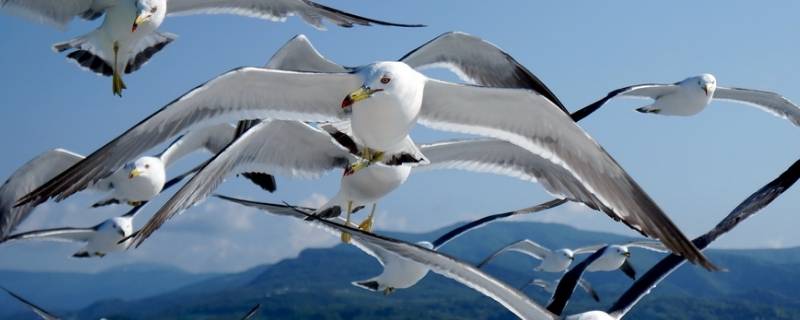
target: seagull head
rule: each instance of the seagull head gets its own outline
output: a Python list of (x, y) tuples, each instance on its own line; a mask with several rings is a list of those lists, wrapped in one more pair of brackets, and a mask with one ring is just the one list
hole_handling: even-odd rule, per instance
[(163, 163), (159, 158), (146, 156), (148, 157), (141, 157), (134, 162), (126, 165), (126, 169), (130, 170), (128, 173), (128, 178), (132, 180), (135, 179), (148, 179), (163, 184), (166, 179), (165, 167)]
[(693, 86), (703, 91), (707, 97), (711, 97), (716, 89), (716, 81), (715, 77), (711, 74), (701, 74), (701, 75), (689, 78), (682, 82), (688, 85)]
[(98, 230), (103, 230), (115, 233), (116, 234), (123, 238), (132, 230), (132, 225), (131, 220), (124, 217), (116, 217), (107, 220), (102, 224)]
[(136, 8), (136, 14), (131, 30), (132, 33), (136, 31), (140, 25), (149, 21), (157, 14), (158, 14), (160, 10), (164, 10), (165, 4), (163, 1), (153, 0), (136, 0), (135, 4)]
[(573, 261), (574, 259), (574, 253), (573, 251), (569, 249), (564, 248), (556, 251), (556, 254), (562, 259)]
[(377, 95), (388, 95), (405, 98), (415, 96), (414, 93), (421, 93), (424, 86), (424, 76), (414, 70), (406, 64), (401, 62), (379, 62), (359, 68), (355, 71), (363, 80), (362, 86), (356, 90), (348, 94), (343, 100), (341, 104), (342, 108), (347, 108), (352, 106), (358, 102), (365, 100)]
[(630, 253), (628, 247), (624, 246), (616, 245), (612, 245), (610, 248), (613, 253), (617, 255), (625, 258), (629, 258), (630, 257)]

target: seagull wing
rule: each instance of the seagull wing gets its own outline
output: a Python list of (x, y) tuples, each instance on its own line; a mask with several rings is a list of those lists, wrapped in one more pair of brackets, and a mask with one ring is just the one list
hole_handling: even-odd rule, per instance
[(515, 251), (532, 257), (539, 260), (544, 260), (546, 256), (552, 253), (550, 249), (548, 249), (529, 239), (523, 239), (510, 244), (496, 251), (480, 262), (477, 266), (479, 268), (486, 264), (500, 254), (507, 251)]
[(796, 126), (800, 126), (800, 107), (785, 97), (777, 93), (750, 89), (737, 88), (717, 87), (712, 98), (717, 99), (734, 101), (754, 106), (781, 118), (789, 120)]
[(633, 179), (619, 166), (616, 161), (569, 118), (544, 97), (528, 90), (491, 88), (460, 85), (427, 79), (419, 122), (433, 128), (465, 133), (485, 135), (509, 141), (547, 159), (568, 171), (593, 197), (579, 200), (591, 207), (600, 209), (616, 220), (620, 220), (630, 227), (647, 236), (659, 239), (673, 251), (681, 254), (709, 269), (714, 269), (713, 265), (688, 239)]
[(679, 87), (675, 84), (639, 84), (618, 89), (611, 91), (604, 97), (581, 109), (572, 113), (571, 118), (576, 122), (581, 120), (597, 110), (605, 104), (609, 100), (618, 96), (623, 96), (637, 98), (646, 98), (655, 99), (669, 93), (675, 92)]
[(563, 312), (575, 289), (579, 284), (583, 274), (587, 267), (600, 257), (604, 253), (606, 246), (595, 252), (580, 263), (568, 271), (558, 282), (558, 284), (549, 304), (548, 304), (547, 309), (554, 314), (560, 316)]
[(37, 22), (42, 23), (49, 24), (62, 29), (75, 17), (78, 16), (88, 19), (94, 19), (102, 15), (106, 9), (116, 4), (116, 0), (60, 0), (56, 1), (50, 0), (4, 0), (0, 2), (0, 9), (16, 15), (22, 16)]
[(556, 319), (556, 317), (518, 290), (468, 264), (447, 255), (413, 244), (390, 238), (364, 232), (358, 229), (346, 226), (330, 221), (318, 219), (319, 223), (325, 224), (351, 234), (353, 238), (373, 246), (381, 248), (395, 255), (427, 266), (434, 272), (457, 281), (498, 302), (515, 315), (523, 319)]
[[(267, 212), (278, 215), (289, 216), (303, 220), (337, 237), (341, 236), (341, 230), (319, 223), (314, 220), (307, 220), (308, 216), (312, 214), (316, 210), (315, 208), (295, 207), (286, 205), (252, 201), (221, 195), (215, 195), (215, 197), (242, 205), (255, 208)], [(371, 256), (377, 259), (379, 263), (383, 266), (391, 253), (378, 247), (368, 245), (356, 239), (352, 239), (350, 243)], [(340, 217), (336, 217), (331, 219), (343, 225), (346, 221)], [(350, 222), (350, 226), (357, 226)]]
[(509, 176), (532, 182), (539, 182), (548, 192), (557, 197), (585, 203), (600, 203), (595, 195), (587, 189), (579, 179), (563, 166), (547, 158), (506, 141), (494, 139), (475, 139), (454, 141), (423, 145), (419, 148), (431, 163), (415, 167), (415, 171), (422, 171), (442, 169), (456, 169)]
[(171, 198), (154, 215), (136, 236), (135, 243), (138, 245), (167, 220), (203, 200), (221, 184), (227, 176), (239, 173), (254, 171), (280, 173), (292, 176), (305, 177), (315, 177), (327, 171), (345, 167), (353, 158), (346, 149), (334, 143), (331, 137), (325, 132), (298, 121), (266, 120), (245, 133), (212, 159), (197, 173)]
[[(719, 223), (713, 229), (692, 241), (699, 249), (704, 249), (720, 236), (730, 231), (745, 219), (758, 212), (780, 196), (784, 192), (790, 188), (800, 177), (800, 161), (799, 159), (778, 177), (758, 190), (743, 201), (735, 208)], [(630, 287), (609, 309), (608, 313), (616, 319), (620, 319), (628, 312), (657, 285), (670, 274), (685, 262), (685, 258), (671, 253), (651, 268)]]
[(192, 130), (178, 138), (161, 153), (160, 157), (165, 166), (169, 166), (173, 164), (181, 158), (197, 150), (204, 149), (213, 154), (217, 154), (233, 140), (235, 132), (237, 128), (227, 123), (220, 124)]
[(241, 318), (241, 320), (249, 320), (253, 318), (256, 314), (258, 310), (259, 310), (261, 306), (260, 304), (256, 304), (255, 306), (250, 309), (246, 315)]
[(33, 210), (35, 206), (45, 201), (38, 201), (15, 207), (16, 200), (25, 194), (32, 191), (71, 166), (82, 160), (83, 156), (61, 149), (55, 149), (41, 154), (15, 171), (0, 188), (0, 239), (9, 235)]
[(568, 201), (564, 199), (556, 199), (534, 206), (519, 210), (486, 216), (482, 218), (469, 222), (450, 231), (441, 236), (432, 242), (432, 247), (436, 250), (445, 244), (463, 234), (467, 232), (483, 226), (496, 220), (506, 218), (515, 215), (533, 213), (552, 208), (560, 205)]
[(413, 68), (423, 69), (431, 67), (444, 67), (455, 73), (464, 81), (491, 87), (518, 88), (533, 90), (549, 99), (566, 113), (569, 113), (557, 97), (545, 84), (510, 55), (491, 43), (475, 36), (460, 32), (449, 32), (441, 35), (413, 50), (399, 59)]
[(306, 36), (301, 34), (292, 38), (273, 55), (268, 62), (265, 67), (269, 68), (289, 71), (306, 72), (337, 73), (346, 73), (350, 71), (349, 68), (344, 67), (322, 56), (313, 46)]
[(19, 200), (18, 205), (54, 197), (59, 201), (107, 175), (142, 153), (191, 128), (248, 119), (274, 118), (281, 119), (297, 119), (305, 121), (324, 121), (341, 120), (344, 116), (341, 107), (342, 98), (363, 84), (360, 77), (352, 74), (303, 73), (257, 68), (240, 68), (224, 74), (192, 90), (155, 113), (56, 177)]
[(632, 241), (625, 244), (623, 246), (639, 248), (662, 253), (666, 253), (670, 251), (661, 243), (656, 241), (644, 240), (640, 240), (638, 241)]
[(606, 246), (606, 244), (597, 244), (599, 245), (594, 245), (577, 248), (573, 250), (573, 253), (576, 254), (593, 253), (602, 248)]
[(306, 22), (319, 29), (324, 29), (322, 20), (327, 20), (339, 26), (348, 28), (356, 25), (369, 26), (374, 24), (379, 25), (407, 27), (421, 27), (425, 25), (413, 24), (401, 24), (377, 20), (360, 16), (333, 8), (308, 0), (168, 0), (168, 14), (173, 15), (200, 14), (231, 14), (277, 21), (282, 21), (291, 16), (298, 15)]
[(0, 287), (10, 295), (19, 301), (30, 307), (36, 314), (40, 316), (41, 319), (48, 320), (59, 320), (59, 317), (52, 314), (22, 297), (7, 289), (3, 287)]
[(27, 239), (60, 241), (75, 242), (83, 242), (87, 241), (95, 234), (96, 230), (93, 228), (56, 228), (52, 229), (47, 229), (37, 230), (15, 234), (6, 238), (3, 242), (15, 240), (23, 240)]

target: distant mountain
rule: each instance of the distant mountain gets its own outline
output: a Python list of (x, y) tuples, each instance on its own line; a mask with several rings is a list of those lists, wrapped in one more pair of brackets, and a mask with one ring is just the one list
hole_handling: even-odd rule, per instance
[[(451, 280), (431, 274), (415, 287), (384, 296), (353, 287), (349, 282), (365, 279), (378, 274), (381, 269), (375, 260), (349, 245), (340, 245), (330, 249), (307, 249), (296, 258), (234, 274), (209, 278), (172, 291), (137, 300), (104, 300), (71, 314), (71, 318), (94, 319), (105, 317), (112, 319), (237, 319), (254, 304), (261, 303), (260, 319), (514, 319), (513, 315), (491, 300)], [(639, 304), (630, 315), (629, 319), (800, 319), (800, 297), (795, 290), (800, 284), (800, 248), (769, 250), (712, 250), (708, 252), (713, 261), (730, 271), (714, 273), (689, 265), (682, 267)], [(505, 244), (525, 237), (554, 248), (629, 241), (630, 238), (612, 234), (578, 230), (564, 225), (526, 222), (499, 222), (465, 235), (444, 247), (443, 251), (473, 263)], [(632, 282), (620, 272), (588, 273), (587, 278), (601, 294), (602, 302), (597, 304), (581, 292), (576, 292), (575, 299), (568, 307), (568, 312), (607, 308)], [(513, 285), (521, 285), (533, 276), (534, 261), (518, 254), (510, 253), (495, 260), (486, 270)], [(658, 259), (660, 255), (644, 251), (634, 251), (633, 262), (641, 274)], [(450, 227), (423, 234), (390, 233), (391, 236), (411, 241), (432, 240)], [(529, 286), (525, 291), (544, 304), (549, 295)]]
[[(0, 285), (10, 289), (52, 311), (73, 310), (77, 308), (83, 308), (100, 299), (115, 299), (136, 300), (174, 290), (192, 283), (211, 278), (217, 278), (220, 274), (195, 274), (186, 272), (174, 267), (149, 264), (133, 264), (124, 266), (116, 267), (97, 273), (24, 272), (20, 271), (0, 271)], [(0, 293), (0, 318), (5, 319), (16, 313), (27, 312), (17, 301)]]

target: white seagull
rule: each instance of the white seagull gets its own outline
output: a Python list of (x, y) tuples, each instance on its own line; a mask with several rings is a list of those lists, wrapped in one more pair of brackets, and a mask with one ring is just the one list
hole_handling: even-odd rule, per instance
[(661, 253), (668, 253), (669, 251), (659, 242), (647, 240), (638, 240), (622, 244), (616, 244), (608, 246), (603, 255), (587, 267), (587, 271), (591, 272), (602, 271), (609, 271), (620, 270), (632, 279), (636, 279), (636, 272), (630, 261), (630, 248), (638, 248)]
[(325, 6), (309, 0), (111, 0), (2, 0), (0, 6), (4, 11), (63, 28), (75, 17), (93, 20), (105, 15), (105, 19), (101, 26), (87, 34), (52, 46), (55, 52), (74, 50), (67, 56), (87, 70), (106, 76), (112, 76), (112, 88), (114, 94), (119, 95), (126, 87), (121, 77), (122, 73), (128, 74), (136, 71), (155, 54), (177, 38), (174, 34), (156, 32), (167, 15), (210, 14), (233, 14), (276, 21), (285, 20), (288, 16), (297, 15), (316, 28), (323, 29), (323, 20), (328, 20), (342, 27), (351, 27), (356, 24), (366, 26), (374, 24), (405, 27), (422, 27), (423, 25), (398, 24), (366, 18)]
[[(729, 213), (724, 219), (708, 232), (693, 240), (694, 245), (703, 250), (720, 236), (730, 231), (743, 221), (768, 205), (794, 184), (800, 177), (800, 160), (798, 160), (778, 177), (761, 188), (747, 198)], [(686, 259), (680, 256), (672, 254), (664, 258), (656, 264), (641, 277), (606, 311), (595, 310), (568, 317), (566, 319), (585, 320), (616, 320), (621, 319), (643, 298), (647, 295), (665, 278), (684, 263)], [(588, 264), (582, 264), (574, 268), (563, 277), (556, 292), (560, 292), (560, 296), (553, 298), (559, 300), (557, 308), (547, 308), (559, 316), (574, 290), (576, 281), (587, 268)]]
[(480, 268), (504, 252), (518, 252), (542, 261), (538, 266), (534, 268), (535, 271), (552, 272), (566, 272), (577, 254), (590, 254), (605, 246), (605, 244), (594, 245), (572, 249), (567, 248), (563, 248), (553, 251), (529, 239), (523, 239), (512, 243), (496, 251), (480, 262), (476, 267)]
[(629, 86), (612, 91), (605, 97), (573, 113), (573, 118), (577, 121), (589, 115), (601, 107), (609, 100), (615, 97), (645, 98), (654, 100), (654, 103), (635, 109), (639, 112), (675, 116), (691, 116), (703, 111), (713, 99), (733, 101), (757, 107), (776, 116), (789, 120), (796, 126), (800, 126), (800, 108), (787, 98), (777, 93), (750, 89), (717, 86), (716, 78), (710, 74), (702, 74), (671, 84), (644, 84)]
[(32, 311), (38, 315), (41, 319), (46, 320), (60, 320), (61, 318), (47, 311), (24, 298), (20, 296), (6, 288), (0, 287), (3, 290), (17, 300), (31, 308)]
[[(0, 244), (11, 241), (26, 240), (45, 240), (79, 242), (86, 244), (72, 256), (78, 258), (103, 257), (109, 253), (123, 250), (128, 248), (131, 242), (130, 236), (133, 232), (133, 220), (146, 204), (145, 202), (134, 207), (128, 212), (121, 216), (110, 218), (92, 227), (86, 228), (76, 228), (70, 227), (34, 230), (11, 235), (0, 240)], [(164, 184), (164, 191), (170, 188), (192, 173), (190, 171), (172, 179)]]
[[(351, 282), (355, 286), (375, 292), (382, 292), (387, 295), (398, 289), (405, 289), (414, 285), (427, 275), (429, 269), (426, 265), (402, 258), (390, 253), (378, 246), (374, 246), (367, 242), (354, 240), (350, 242), (366, 253), (376, 258), (383, 267), (383, 272), (377, 276), (364, 280)], [(450, 231), (432, 241), (419, 241), (416, 245), (435, 251), (447, 243), (463, 234), (497, 220), (521, 214), (529, 214), (549, 209), (564, 204), (566, 200), (556, 199), (534, 206), (514, 211), (491, 215), (469, 222)], [(332, 227), (315, 223), (308, 218), (314, 215), (315, 209), (298, 207), (245, 200), (219, 195), (215, 195), (219, 198), (246, 206), (253, 207), (273, 214), (290, 216), (308, 221), (335, 235), (348, 234)], [(341, 224), (354, 226), (340, 218), (335, 218), (334, 221)]]
[[(469, 86), (430, 79), (402, 62), (378, 62), (356, 68), (346, 73), (294, 72), (247, 67), (230, 71), (187, 93), (126, 132), (62, 174), (19, 200), (21, 204), (52, 196), (61, 199), (85, 187), (125, 161), (194, 126), (250, 119), (274, 118), (307, 121), (332, 121), (351, 120), (352, 133), (356, 141), (367, 147), (366, 157), (370, 162), (384, 154), (397, 151), (418, 154), (408, 136), (410, 130), (417, 122), (437, 129), (488, 136), (509, 141), (545, 159), (568, 174), (569, 179), (551, 182), (558, 187), (548, 190), (559, 197), (582, 202), (607, 214), (648, 236), (660, 239), (670, 249), (709, 269), (716, 269), (691, 243), (657, 205), (619, 165), (560, 109), (544, 96), (529, 90)], [(171, 208), (164, 208), (140, 236), (145, 237), (169, 216), (174, 214)]]

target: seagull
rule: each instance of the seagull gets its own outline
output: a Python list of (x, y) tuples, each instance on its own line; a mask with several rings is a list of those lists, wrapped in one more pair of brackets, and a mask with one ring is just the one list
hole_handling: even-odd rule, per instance
[(119, 97), (126, 87), (121, 77), (122, 73), (128, 74), (137, 71), (154, 55), (176, 39), (176, 35), (157, 31), (167, 15), (210, 14), (232, 14), (283, 22), (288, 16), (297, 15), (316, 28), (322, 29), (326, 19), (342, 27), (357, 25), (368, 26), (372, 24), (405, 27), (424, 27), (417, 24), (400, 24), (376, 20), (355, 15), (308, 0), (246, 0), (242, 1), (222, 0), (201, 1), (189, 0), (46, 0), (39, 1), (20, 0), (0, 0), (0, 10), (30, 18), (35, 21), (49, 24), (63, 29), (75, 17), (93, 20), (105, 15), (105, 20), (97, 29), (73, 39), (53, 45), (53, 50), (57, 52), (71, 51), (67, 57), (86, 70), (105, 76), (112, 76), (112, 92)]
[(632, 248), (639, 248), (661, 253), (667, 253), (669, 252), (660, 242), (645, 240), (639, 240), (621, 244), (617, 244), (611, 245), (606, 249), (604, 254), (600, 257), (595, 262), (588, 266), (587, 271), (591, 272), (598, 271), (609, 271), (620, 270), (632, 279), (636, 280), (636, 273), (635, 269), (631, 264), (629, 260), (631, 255), (629, 249)]
[(787, 98), (777, 93), (750, 89), (717, 86), (716, 78), (710, 74), (702, 74), (671, 84), (644, 84), (629, 86), (612, 91), (605, 97), (572, 114), (572, 118), (577, 121), (589, 115), (601, 107), (609, 100), (616, 97), (646, 98), (654, 100), (652, 104), (637, 108), (637, 112), (662, 115), (679, 116), (691, 116), (703, 111), (712, 99), (733, 101), (753, 106), (779, 117), (789, 120), (796, 126), (800, 126), (800, 108)]
[[(523, 288), (531, 285), (539, 287), (549, 293), (554, 294), (558, 284), (558, 280), (554, 281), (550, 281), (542, 279), (536, 279), (531, 280), (524, 285)], [(589, 282), (581, 278), (577, 285), (592, 297), (596, 302), (600, 302), (599, 294), (595, 291)]]
[(565, 272), (569, 267), (576, 255), (581, 254), (592, 253), (605, 246), (605, 244), (595, 245), (572, 249), (564, 248), (553, 251), (529, 239), (523, 239), (512, 243), (496, 251), (479, 263), (476, 267), (480, 268), (492, 260), (501, 253), (509, 251), (518, 252), (542, 261), (539, 265), (533, 269), (536, 271), (553, 272)]
[[(414, 261), (399, 257), (378, 246), (374, 246), (367, 242), (356, 240), (350, 242), (366, 253), (376, 258), (383, 267), (383, 272), (377, 276), (364, 280), (351, 282), (355, 286), (375, 292), (383, 292), (386, 296), (392, 293), (397, 289), (404, 289), (412, 287), (428, 274), (429, 267)], [(563, 204), (567, 201), (559, 198), (531, 207), (487, 216), (462, 225), (446, 233), (433, 241), (420, 241), (415, 244), (421, 247), (435, 251), (456, 238), (470, 231), (497, 220), (521, 214), (529, 214), (549, 209)], [(315, 223), (308, 218), (314, 216), (315, 209), (251, 201), (220, 195), (215, 195), (216, 197), (242, 205), (259, 209), (273, 214), (290, 216), (308, 221), (335, 235), (348, 234), (337, 229)], [(339, 224), (353, 226), (339, 217), (332, 220)]]
[[(19, 200), (20, 204), (53, 197), (59, 200), (101, 178), (104, 173), (179, 133), (196, 126), (231, 121), (269, 118), (306, 121), (350, 121), (353, 139), (367, 148), (363, 158), (369, 161), (380, 160), (382, 155), (396, 151), (419, 154), (408, 135), (411, 129), (417, 122), (435, 129), (487, 136), (508, 141), (544, 158), (568, 174), (567, 181), (552, 181), (557, 187), (549, 191), (563, 198), (570, 198), (602, 211), (647, 236), (659, 239), (670, 249), (711, 270), (716, 268), (692, 244), (658, 206), (616, 162), (560, 109), (548, 99), (532, 90), (496, 88), (451, 83), (427, 78), (404, 62), (382, 61), (358, 67), (347, 73), (297, 72), (251, 67), (234, 69), (190, 91), (147, 118), (82, 161)], [(146, 237), (173, 212), (166, 206), (139, 237)]]
[(17, 300), (31, 308), (33, 312), (37, 314), (41, 319), (46, 320), (59, 320), (60, 318), (47, 311), (24, 298), (20, 296), (6, 288), (0, 287), (2, 289)]
[[(0, 240), (0, 244), (11, 241), (26, 240), (44, 240), (80, 242), (86, 245), (71, 257), (80, 258), (103, 257), (109, 253), (123, 250), (128, 248), (131, 242), (130, 236), (133, 231), (133, 220), (145, 205), (145, 202), (134, 207), (124, 215), (108, 219), (92, 227), (86, 228), (76, 228), (70, 227), (36, 230), (24, 232), (12, 235)], [(168, 181), (164, 187), (164, 191), (170, 188), (193, 172), (189, 171)]]
[[(199, 149), (215, 154), (222, 150), (234, 138), (237, 128), (227, 123), (192, 131), (178, 138), (159, 155), (141, 157), (127, 164), (88, 187), (92, 190), (109, 193), (109, 196), (95, 203), (92, 207), (123, 203), (135, 206), (152, 199), (164, 189), (166, 180), (166, 167), (172, 165), (181, 158)], [(0, 239), (9, 235), (13, 230), (17, 226), (32, 213), (33, 209), (44, 201), (33, 202), (20, 206), (14, 206), (15, 201), (21, 196), (33, 190), (47, 181), (55, 177), (84, 158), (83, 156), (64, 149), (54, 149), (41, 154), (16, 170), (0, 188)], [(269, 192), (275, 191), (275, 182), (271, 175), (251, 172), (247, 172), (243, 175)]]
[[(767, 206), (795, 183), (800, 177), (800, 161), (799, 159), (778, 177), (758, 190), (743, 201), (727, 215), (724, 219), (708, 232), (694, 239), (693, 243), (700, 249), (704, 249), (719, 237), (735, 228), (738, 224)], [(657, 263), (640, 278), (606, 311), (595, 310), (567, 317), (567, 319), (582, 320), (616, 320), (621, 319), (643, 298), (647, 295), (665, 278), (684, 263), (687, 259), (674, 254), (670, 254)], [(561, 279), (561, 283), (565, 284), (562, 290), (563, 295), (557, 298), (565, 305), (575, 287), (575, 280), (580, 278), (580, 274), (586, 269), (587, 265), (582, 265), (580, 270), (578, 265)], [(548, 309), (559, 315), (563, 310), (563, 306), (560, 310)]]

